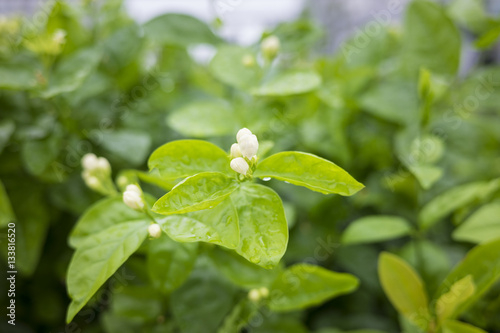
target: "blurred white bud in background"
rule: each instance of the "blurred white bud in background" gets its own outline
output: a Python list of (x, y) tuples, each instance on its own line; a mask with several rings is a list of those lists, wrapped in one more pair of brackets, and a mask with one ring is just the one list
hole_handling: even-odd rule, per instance
[(98, 189), (100, 186), (101, 185), (99, 180), (97, 177), (93, 176), (86, 174), (88, 175), (84, 175), (84, 180), (88, 187), (92, 189)]
[(273, 35), (271, 35), (263, 40), (261, 43), (261, 49), (263, 56), (267, 59), (271, 60), (275, 58), (278, 53), (280, 49), (280, 42), (279, 38)]
[(98, 157), (100, 158), (97, 158), (97, 164), (96, 168), (107, 173), (111, 171), (111, 167), (109, 162), (106, 158), (102, 157)]
[(126, 176), (122, 175), (120, 175), (117, 179), (117, 183), (120, 188), (124, 188), (129, 184), (129, 180)]
[(81, 162), (84, 169), (89, 170), (93, 170), (97, 168), (98, 163), (98, 159), (96, 155), (91, 153), (85, 154), (82, 158)]
[(255, 289), (251, 289), (248, 294), (248, 297), (251, 301), (256, 302), (260, 301), (261, 299), (266, 298), (269, 296), (269, 292), (268, 288), (264, 287), (260, 287), (262, 288)]
[(111, 167), (109, 162), (106, 158), (102, 157), (98, 157), (94, 154), (91, 153), (84, 155), (81, 162), (84, 169), (91, 172), (96, 171), (102, 171), (106, 173), (108, 173), (111, 171)]
[(62, 44), (66, 42), (66, 35), (67, 35), (66, 31), (62, 29), (57, 29), (59, 30), (56, 30), (52, 37), (53, 41), (57, 43), (58, 44)]
[(255, 64), (255, 59), (252, 55), (248, 54), (244, 56), (243, 56), (242, 60), (242, 64), (246, 67), (253, 67)]
[(261, 287), (260, 289), (259, 287), (259, 292), (262, 298), (267, 298), (269, 295), (269, 289), (265, 287)]
[(159, 238), (161, 235), (161, 229), (159, 225), (155, 223), (156, 224), (151, 224), (148, 228), (148, 230), (150, 237), (155, 238)]
[(248, 298), (252, 301), (254, 302), (258, 302), (261, 298), (261, 297), (260, 293), (258, 289), (251, 289), (248, 294)]
[(231, 160), (230, 165), (231, 168), (235, 171), (243, 175), (246, 175), (249, 169), (249, 166), (245, 159), (241, 157), (238, 157)]

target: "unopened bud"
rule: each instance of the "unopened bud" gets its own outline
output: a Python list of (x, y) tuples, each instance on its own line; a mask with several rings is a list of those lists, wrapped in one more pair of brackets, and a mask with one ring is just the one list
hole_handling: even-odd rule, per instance
[(84, 169), (88, 170), (92, 170), (96, 168), (98, 164), (98, 159), (96, 155), (91, 153), (89, 153), (83, 156), (81, 162)]
[(135, 185), (128, 185), (125, 192), (123, 194), (123, 200), (126, 205), (133, 209), (138, 210), (142, 210), (144, 207), (144, 202), (142, 198), (142, 193), (140, 189)]
[(249, 129), (245, 128), (241, 128), (237, 133), (236, 138), (238, 143), (239, 143), (242, 137), (246, 135), (251, 135), (252, 133)]
[(126, 187), (129, 183), (129, 179), (125, 176), (124, 175), (120, 175), (117, 179), (116, 181), (119, 187), (122, 188)]
[(243, 56), (242, 60), (242, 64), (246, 67), (253, 67), (255, 64), (255, 60), (253, 56), (249, 54)]
[(234, 143), (231, 147), (231, 156), (232, 158), (241, 157), (242, 155), (239, 145), (236, 143)]
[(53, 42), (54, 40), (57, 44), (61, 44), (65, 43), (66, 39), (66, 35), (67, 35), (65, 30), (59, 29), (54, 33), (53, 38)]
[(270, 59), (272, 59), (271, 60), (275, 58), (280, 49), (280, 42), (279, 38), (273, 35), (264, 39), (261, 44), (261, 50), (265, 58)]
[(97, 157), (97, 163), (96, 168), (103, 171), (108, 172), (112, 169), (111, 168), (109, 161), (105, 158), (103, 157), (99, 157), (98, 159)]
[(238, 157), (231, 160), (230, 165), (231, 168), (235, 171), (243, 175), (246, 175), (248, 171), (249, 167), (248, 163), (246, 162), (244, 158), (240, 157)]
[(100, 182), (98, 178), (94, 176), (87, 176), (89, 177), (84, 177), (84, 179), (88, 187), (94, 189), (98, 188), (100, 186)]
[(151, 224), (148, 228), (148, 230), (150, 237), (155, 238), (159, 238), (161, 235), (161, 229), (159, 225), (155, 223), (153, 224)]
[(258, 289), (251, 289), (248, 294), (248, 298), (252, 301), (254, 302), (258, 302), (261, 298), (261, 295)]
[(250, 135), (245, 135), (240, 139), (239, 144), (240, 149), (243, 156), (249, 159), (251, 159), (257, 154), (259, 145), (258, 142), (257, 136), (252, 134)]
[(138, 195), (142, 195), (142, 191), (138, 186), (134, 184), (131, 184), (126, 186), (126, 191), (134, 192), (138, 194)]
[(259, 292), (262, 298), (267, 298), (269, 295), (269, 289), (265, 287), (261, 287), (260, 289), (259, 287)]

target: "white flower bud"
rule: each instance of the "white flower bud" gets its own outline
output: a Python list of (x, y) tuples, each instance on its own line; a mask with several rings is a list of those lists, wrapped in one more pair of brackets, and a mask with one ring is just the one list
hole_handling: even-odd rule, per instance
[(249, 167), (248, 163), (246, 162), (244, 158), (240, 157), (238, 157), (231, 160), (230, 165), (231, 168), (235, 171), (243, 175), (246, 175), (248, 171)]
[(116, 181), (119, 187), (121, 188), (125, 187), (129, 184), (129, 180), (126, 176), (122, 175), (120, 175), (117, 179)]
[(269, 295), (269, 289), (265, 287), (261, 287), (260, 289), (259, 287), (259, 292), (262, 298), (267, 298)]
[(279, 38), (273, 35), (271, 35), (263, 40), (261, 44), (261, 50), (265, 58), (269, 59), (273, 59), (276, 56), (280, 49), (280, 42)]
[(99, 157), (98, 159), (97, 157), (97, 163), (96, 168), (103, 171), (107, 172), (111, 170), (111, 167), (108, 160), (107, 159), (103, 157)]
[(81, 162), (84, 169), (88, 170), (92, 170), (96, 168), (98, 164), (98, 159), (96, 155), (91, 153), (89, 153), (83, 156)]
[(248, 294), (248, 298), (252, 301), (254, 302), (258, 302), (261, 298), (261, 294), (258, 289), (251, 289)]
[(257, 153), (259, 145), (258, 142), (257, 136), (252, 134), (250, 135), (246, 135), (240, 138), (239, 146), (242, 154), (245, 158), (252, 159)]
[(94, 176), (87, 176), (89, 177), (84, 177), (84, 179), (88, 187), (94, 189), (98, 188), (100, 186), (100, 182), (98, 178)]
[(253, 56), (249, 54), (247, 54), (243, 56), (242, 60), (242, 64), (246, 67), (253, 67), (255, 64), (255, 60)]
[(236, 143), (234, 143), (231, 147), (231, 153), (230, 153), (232, 158), (239, 157), (243, 156), (242, 155), (239, 145)]
[(236, 138), (238, 143), (240, 143), (241, 138), (246, 135), (251, 135), (252, 133), (249, 129), (245, 128), (241, 128), (237, 133)]
[(144, 202), (141, 196), (137, 191), (133, 190), (126, 190), (123, 194), (123, 200), (126, 205), (133, 209), (138, 210), (142, 210), (144, 207)]
[(159, 238), (161, 235), (161, 229), (159, 225), (155, 223), (150, 225), (149, 224), (148, 230), (150, 237), (155, 238)]
[(63, 44), (66, 40), (66, 35), (67, 35), (66, 31), (62, 29), (57, 29), (53, 35), (53, 41), (54, 41), (58, 44)]
[(142, 191), (138, 186), (134, 184), (131, 184), (126, 186), (126, 191), (134, 192), (138, 194), (138, 195), (142, 195)]

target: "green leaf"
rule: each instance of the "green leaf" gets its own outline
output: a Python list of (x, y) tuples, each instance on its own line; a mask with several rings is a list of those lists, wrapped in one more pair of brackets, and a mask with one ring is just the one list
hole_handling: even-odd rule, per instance
[(219, 40), (205, 23), (191, 16), (180, 14), (166, 14), (156, 17), (144, 24), (144, 28), (146, 37), (158, 43), (165, 44), (183, 46), (188, 46), (194, 44), (199, 44), (203, 43), (208, 44), (214, 44), (220, 41)]
[(418, 101), (417, 94), (414, 92), (416, 88), (413, 82), (397, 79), (384, 80), (370, 86), (360, 97), (359, 102), (365, 111), (375, 116), (388, 121), (402, 125), (415, 123), (418, 118)]
[(228, 251), (220, 248), (214, 248), (209, 254), (218, 271), (220, 272), (232, 282), (238, 286), (245, 288), (259, 288), (265, 286), (269, 286), (276, 278), (280, 272), (280, 268), (276, 268), (271, 270), (263, 268), (250, 262), (232, 251)]
[(115, 225), (89, 237), (78, 247), (69, 265), (67, 279), (68, 289), (68, 293), (72, 300), (67, 313), (66, 321), (69, 323), (97, 291), (106, 281), (139, 247), (147, 236), (147, 232), (148, 223), (144, 221), (138, 221), (134, 222), (128, 222)]
[(418, 181), (424, 190), (430, 189), (442, 176), (443, 174), (443, 169), (439, 167), (432, 165), (409, 165), (408, 168)]
[[(38, 183), (27, 177), (9, 179), (12, 177), (3, 179), (5, 184), (11, 205), (14, 220), (7, 221), (15, 223), (16, 244), (16, 267), (20, 274), (24, 276), (31, 276), (35, 270), (42, 255), (44, 244), (51, 219), (51, 215), (49, 210), (50, 206), (43, 188)], [(6, 245), (0, 249), (1, 254), (6, 258), (8, 250)], [(6, 244), (3, 239), (1, 244)], [(7, 208), (6, 213), (10, 213)], [(2, 216), (4, 218), (10, 216)]]
[(438, 167), (433, 164), (441, 158), (444, 150), (444, 143), (439, 137), (429, 134), (421, 134), (417, 127), (408, 127), (404, 130), (399, 132), (395, 139), (396, 151), (399, 159), (409, 170), (419, 182), (423, 189), (429, 189), (434, 183), (440, 179), (443, 173), (442, 168)]
[(329, 161), (312, 154), (297, 152), (281, 152), (268, 157), (258, 164), (254, 176), (261, 178), (265, 178), (270, 177), (285, 181), (295, 185), (302, 186), (324, 194), (335, 193), (346, 196), (352, 195), (361, 190), (364, 186), (349, 175), (346, 171)]
[(424, 68), (421, 68), (419, 74), (418, 89), (418, 93), (421, 100), (425, 101), (429, 104), (431, 104), (442, 96), (446, 91), (449, 85), (446, 81), (432, 73), (428, 70)]
[(448, 319), (454, 319), (461, 313), (457, 313), (457, 308), (473, 295), (475, 291), (475, 286), (471, 275), (468, 275), (463, 278), (455, 283), (451, 286), (450, 291), (440, 296), (436, 304), (436, 313), (440, 321)]
[(230, 168), (230, 160), (227, 153), (215, 145), (209, 142), (198, 140), (180, 140), (170, 142), (156, 149), (151, 155), (148, 162), (148, 166), (150, 170), (157, 169), (161, 177), (167, 180), (174, 180), (190, 176), (207, 171), (216, 171), (230, 175), (235, 174)]
[(310, 71), (306, 72), (293, 72), (281, 74), (267, 82), (263, 83), (260, 87), (253, 89), (252, 94), (259, 96), (286, 96), (306, 93), (317, 89), (321, 84), (321, 78), (317, 73)]
[(154, 287), (164, 293), (168, 293), (178, 288), (186, 280), (195, 264), (198, 252), (198, 243), (180, 243), (169, 239), (166, 235), (162, 235), (160, 238), (151, 240), (148, 244), (147, 263), (148, 274)]
[(497, 41), (500, 36), (500, 22), (497, 22), (496, 26), (494, 26), (489, 30), (487, 31), (482, 35), (475, 41), (474, 46), (479, 49), (485, 49), (491, 46)]
[(0, 180), (0, 228), (2, 228), (7, 227), (8, 223), (13, 221), (15, 220), (15, 216), (8, 196), (5, 190), (5, 188), (2, 182)]
[(496, 179), (488, 182), (483, 181), (470, 183), (455, 187), (438, 195), (423, 207), (419, 215), (419, 223), (422, 229), (427, 229), (454, 211), (469, 204), (482, 200), (487, 197), (492, 193), (500, 188), (500, 180)]
[(235, 294), (235, 288), (230, 284), (224, 280), (220, 279), (214, 272), (204, 269), (199, 269), (194, 271), (186, 282), (178, 289), (171, 294), (171, 306), (174, 317), (183, 332), (198, 333), (215, 332), (231, 309), (233, 305), (233, 301)]
[(466, 28), (476, 33), (481, 33), (486, 31), (490, 25), (489, 19), (485, 11), (484, 6), (483, 0), (455, 0), (450, 3), (447, 9), (449, 16), (455, 21), (461, 25), (465, 26)]
[(34, 175), (42, 175), (46, 170), (50, 168), (51, 163), (55, 161), (61, 151), (63, 143), (62, 137), (59, 135), (54, 133), (54, 134), (45, 139), (28, 141), (24, 143), (21, 148), (21, 155), (27, 171)]
[(228, 198), (213, 208), (188, 213), (181, 215), (171, 215), (157, 219), (162, 226), (162, 229), (173, 239), (178, 242), (198, 242), (200, 241), (220, 245), (232, 249), (236, 248), (239, 242), (239, 228), (237, 212), (230, 199)]
[(431, 242), (427, 240), (414, 240), (407, 243), (398, 254), (409, 264), (413, 267), (415, 267), (425, 283), (428, 294), (433, 294), (437, 289), (451, 269), (451, 264), (449, 256), (445, 248), (439, 244)]
[(135, 184), (141, 181), (150, 184), (154, 185), (165, 190), (169, 191), (176, 185), (175, 181), (166, 181), (157, 174), (147, 173), (149, 172), (140, 171), (132, 169), (124, 169), (126, 170), (121, 170), (116, 179), (117, 184), (122, 192), (126, 190), (126, 186), (130, 184)]
[(96, 49), (82, 49), (74, 53), (69, 57), (63, 60), (56, 68), (50, 78), (47, 88), (40, 93), (43, 98), (50, 98), (63, 93), (71, 92), (79, 88), (82, 84), (98, 65), (101, 57), (100, 51)]
[(35, 72), (35, 68), (28, 67), (27, 65), (17, 64), (2, 64), (0, 67), (0, 89), (23, 90), (28, 90), (35, 87), (37, 83)]
[(149, 285), (125, 285), (113, 290), (113, 296), (111, 300), (111, 313), (127, 320), (143, 323), (154, 321), (162, 314), (162, 299), (164, 296), (160, 294), (153, 288)]
[[(260, 72), (260, 68), (255, 59), (255, 54), (251, 51), (242, 47), (233, 45), (224, 45), (219, 47), (216, 54), (210, 64), (209, 69), (215, 77), (224, 83), (242, 89), (251, 87), (254, 83), (259, 80)], [(243, 59), (246, 57), (253, 57), (255, 63), (251, 66), (245, 66)]]
[(282, 202), (279, 196), (271, 189), (262, 185), (246, 183), (230, 196), (237, 209), (240, 232), (240, 242), (236, 250), (236, 252), (251, 262), (265, 268), (273, 268), (278, 264), (281, 258), (285, 253), (288, 241), (288, 229)]
[(500, 240), (496, 240), (489, 243), (478, 245), (468, 252), (466, 257), (450, 272), (439, 288), (434, 298), (439, 299), (443, 294), (447, 293), (452, 285), (471, 274), (476, 289), (475, 293), (465, 301), (460, 304), (455, 311), (455, 313), (461, 313), (478, 300), (494, 283), (500, 279), (500, 270), (497, 268), (500, 267)]
[(109, 131), (103, 132), (99, 138), (103, 148), (110, 152), (112, 157), (117, 157), (135, 166), (139, 165), (144, 162), (149, 151), (150, 151), (151, 141), (151, 137), (148, 133), (131, 130), (116, 130), (114, 131)]
[(225, 318), (224, 322), (221, 327), (217, 331), (217, 333), (228, 333), (241, 332), (242, 328), (252, 319), (252, 317), (258, 313), (259, 307), (253, 302), (246, 298), (243, 298), (233, 309), (229, 315)]
[(262, 324), (256, 327), (252, 327), (252, 332), (257, 333), (308, 333), (309, 331), (304, 325), (300, 319), (289, 316), (287, 317), (283, 316), (279, 317), (270, 316), (266, 318)]
[(217, 205), (238, 188), (238, 183), (234, 178), (230, 178), (219, 172), (203, 172), (187, 178), (179, 183), (169, 192), (159, 199), (154, 205), (152, 209), (154, 212), (165, 215), (180, 214), (212, 208)]
[(403, 218), (395, 216), (367, 216), (351, 222), (342, 235), (342, 243), (347, 244), (369, 243), (383, 241), (401, 237), (409, 234), (412, 230), (411, 226), (407, 220)]
[(3, 150), (7, 144), (16, 127), (14, 121), (10, 119), (8, 119), (0, 122), (0, 152), (1, 154)]
[(141, 50), (142, 44), (141, 31), (136, 24), (131, 24), (115, 31), (103, 41), (103, 53), (105, 54), (106, 60), (105, 65), (115, 72), (126, 66), (138, 58)]
[(352, 275), (345, 273), (338, 273), (327, 270), (321, 267), (307, 264), (297, 264), (285, 270), (279, 278), (273, 283), (270, 294), (271, 295), (268, 306), (272, 311), (289, 311), (302, 309), (311, 306), (320, 304), (334, 297), (352, 292), (358, 287), (359, 282), (357, 278)]
[(448, 75), (455, 75), (458, 69), (460, 58), (461, 39), (458, 29), (446, 14), (442, 6), (429, 1), (420, 0), (411, 2), (408, 7), (404, 23), (402, 43), (403, 56), (403, 63), (407, 72), (413, 75), (417, 74), (422, 66), (434, 73)]
[(240, 127), (234, 112), (228, 103), (220, 100), (208, 100), (206, 101), (199, 101), (193, 102), (173, 112), (168, 119), (168, 123), (171, 127), (185, 136), (198, 137), (204, 137), (221, 136), (231, 134), (237, 131)]
[(428, 298), (421, 279), (411, 266), (397, 256), (383, 251), (379, 258), (378, 270), (380, 282), (385, 293), (397, 311), (405, 316), (412, 322), (421, 328), (426, 329), (430, 316), (428, 306)]
[(98, 233), (112, 226), (129, 222), (140, 222), (149, 223), (150, 220), (144, 213), (136, 211), (125, 205), (121, 196), (116, 196), (118, 197), (105, 198), (97, 202), (87, 209), (85, 213), (80, 218), (73, 229), (69, 237), (69, 243), (71, 247), (76, 248), (80, 246), (90, 236)]
[(443, 325), (442, 333), (447, 333), (488, 333), (487, 332), (483, 330), (472, 325), (453, 320), (447, 320)]
[(452, 236), (454, 240), (461, 241), (466, 241), (474, 243), (484, 243), (500, 238), (500, 202), (493, 202), (482, 207), (474, 213), (453, 232)]

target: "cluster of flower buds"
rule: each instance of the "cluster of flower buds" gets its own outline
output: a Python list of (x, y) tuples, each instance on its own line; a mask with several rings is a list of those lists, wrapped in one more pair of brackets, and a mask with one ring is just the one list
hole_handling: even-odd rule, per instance
[(252, 301), (254, 302), (258, 302), (262, 299), (264, 299), (268, 297), (269, 296), (269, 292), (268, 288), (264, 287), (260, 287), (262, 288), (255, 289), (251, 289), (248, 294), (248, 298)]
[(115, 192), (114, 186), (111, 179), (111, 167), (108, 160), (103, 157), (98, 157), (91, 153), (84, 155), (81, 161), (83, 168), (82, 177), (88, 187), (103, 194), (107, 194)]
[(247, 128), (244, 128), (239, 130), (236, 136), (237, 142), (231, 146), (231, 159), (230, 167), (235, 171), (242, 175), (246, 176), (250, 168), (250, 165), (255, 163), (257, 158), (257, 154), (259, 145), (257, 137)]
[(261, 43), (261, 51), (264, 58), (270, 61), (274, 59), (277, 55), (281, 47), (279, 38), (273, 35), (271, 35), (264, 39)]
[(131, 208), (135, 210), (141, 211), (144, 209), (145, 205), (142, 191), (137, 185), (132, 184), (128, 185), (127, 185), (126, 189), (123, 194), (123, 200), (126, 205)]
[(148, 230), (148, 234), (149, 232), (150, 237), (154, 238), (158, 238), (160, 237), (162, 232), (159, 224), (155, 223), (149, 225)]

